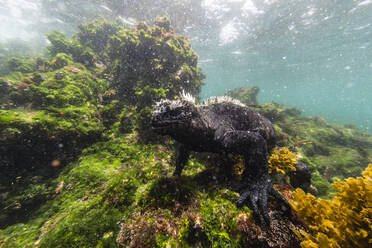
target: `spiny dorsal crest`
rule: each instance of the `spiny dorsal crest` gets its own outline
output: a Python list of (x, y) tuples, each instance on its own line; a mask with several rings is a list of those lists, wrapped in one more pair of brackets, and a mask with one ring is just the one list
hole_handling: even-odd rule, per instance
[[(227, 96), (215, 96), (207, 99), (202, 102), (203, 103), (196, 105), (199, 106), (208, 106), (213, 104), (224, 103), (230, 103), (241, 106), (247, 106), (238, 100)], [(176, 100), (172, 100), (164, 99), (161, 100), (156, 103), (156, 106), (159, 106), (164, 103), (167, 103), (173, 107), (180, 106), (182, 105), (182, 100), (190, 102), (194, 104), (196, 103), (196, 101), (194, 97), (189, 93), (186, 93), (183, 89), (180, 94), (180, 98)]]
[(238, 100), (233, 98), (232, 98), (228, 96), (213, 96), (215, 97), (211, 97), (206, 100), (201, 104), (200, 105), (204, 106), (213, 105), (211, 104), (226, 103), (230, 103), (241, 106), (247, 106)]
[(176, 105), (180, 105), (182, 101), (182, 100), (190, 102), (194, 104), (196, 103), (196, 101), (194, 97), (189, 93), (186, 93), (183, 89), (182, 92), (179, 93), (179, 98), (175, 100), (163, 99), (159, 100), (161, 101), (156, 102), (155, 106), (159, 106), (166, 103)]
[[(213, 96), (215, 97), (210, 97), (210, 98), (204, 101), (200, 104), (197, 105), (200, 106), (207, 106), (212, 104), (225, 103), (230, 103), (241, 106), (247, 106), (238, 100), (227, 96)], [(189, 93), (186, 93), (183, 89), (181, 93), (180, 92), (181, 99), (188, 101), (195, 104), (196, 102), (195, 98)]]
[(176, 108), (185, 106), (185, 101), (189, 102), (191, 102), (182, 98), (179, 99), (173, 100), (166, 99), (162, 99), (155, 104), (154, 112), (162, 112), (166, 110), (164, 107), (164, 106), (168, 106), (170, 109), (171, 110), (176, 109)]
[(183, 89), (182, 92), (180, 94), (181, 99), (188, 101), (195, 104), (196, 102), (194, 97), (189, 93), (186, 93)]

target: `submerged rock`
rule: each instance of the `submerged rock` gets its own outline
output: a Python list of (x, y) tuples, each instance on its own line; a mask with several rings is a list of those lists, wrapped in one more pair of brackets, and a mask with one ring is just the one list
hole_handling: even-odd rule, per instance
[[(151, 113), (151, 105), (159, 98), (176, 98), (181, 88), (197, 95), (202, 84), (203, 75), (197, 65), (197, 56), (190, 48), (190, 43), (186, 38), (176, 35), (166, 18), (160, 18), (153, 27), (141, 22), (131, 30), (102, 19), (79, 26), (79, 32), (71, 39), (67, 39), (62, 33), (54, 32), (48, 35), (50, 58), (37, 58), (30, 73), (16, 72), (0, 78), (0, 247), (200, 247), (299, 247), (300, 241), (295, 233), (309, 230), (296, 218), (283, 218), (281, 206), (269, 204), (269, 214), (272, 222), (269, 230), (254, 225), (251, 210), (246, 206), (237, 209), (235, 202), (239, 197), (226, 177), (226, 171), (220, 166), (224, 161), (218, 156), (206, 159), (202, 156), (192, 155), (181, 179), (172, 178), (175, 144), (168, 139), (159, 139), (152, 133), (148, 133), (153, 142), (149, 144), (142, 134)], [(328, 195), (330, 181), (359, 173), (371, 155), (371, 137), (352, 128), (331, 125), (322, 119), (301, 117), (300, 111), (273, 102), (255, 107), (274, 122), (281, 146), (289, 147), (309, 169), (312, 174), (312, 186), (321, 195)], [(306, 204), (315, 198), (302, 197), (305, 203), (298, 205), (303, 213), (311, 213), (314, 209)], [(275, 185), (286, 199), (292, 198), (292, 187)], [(241, 178), (241, 169), (236, 161), (231, 177)], [(309, 236), (315, 242), (318, 236)], [(367, 212), (359, 211), (362, 217)], [(362, 239), (365, 232), (359, 232)], [(299, 184), (308, 180), (300, 179)]]
[(304, 162), (300, 161), (295, 165), (296, 169), (296, 170), (289, 173), (290, 183), (294, 188), (300, 188), (304, 190), (305, 192), (309, 192), (311, 184), (311, 174), (310, 170), (306, 164)]
[[(257, 111), (273, 122), (277, 134), (278, 145), (282, 147), (288, 147), (298, 155), (300, 162), (306, 164), (311, 174), (311, 185), (308, 187), (308, 178), (304, 175), (303, 181), (294, 183), (297, 187), (301, 185), (311, 192), (319, 196), (327, 197), (333, 190), (330, 184), (338, 179), (353, 176), (358, 176), (368, 164), (371, 160), (372, 154), (372, 136), (350, 127), (341, 126), (334, 124), (329, 124), (324, 118), (318, 117), (309, 117), (301, 116), (301, 111), (294, 108), (290, 108), (274, 102), (270, 102), (255, 107)], [(238, 100), (246, 97), (245, 93), (241, 95), (236, 95)], [(246, 94), (250, 97), (250, 92)]]
[(227, 95), (235, 99), (238, 99), (243, 103), (247, 105), (258, 105), (257, 94), (258, 96), (259, 91), (259, 87), (255, 87), (249, 88), (239, 87), (241, 88), (236, 88), (227, 92), (226, 95)]

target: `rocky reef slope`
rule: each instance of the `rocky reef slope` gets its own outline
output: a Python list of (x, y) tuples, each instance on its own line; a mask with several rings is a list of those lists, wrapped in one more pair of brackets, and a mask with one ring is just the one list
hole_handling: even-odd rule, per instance
[[(77, 34), (70, 40), (57, 31), (46, 35), (50, 42), (46, 56), (28, 59), (9, 58), (6, 63), (8, 74), (0, 79), (0, 247), (300, 247), (301, 238), (310, 239), (312, 245), (318, 242), (317, 236), (299, 235), (318, 231), (306, 226), (309, 222), (298, 217), (290, 220), (282, 217), (281, 208), (273, 202), (270, 206), (271, 228), (259, 227), (251, 218), (249, 207), (237, 208), (234, 203), (239, 197), (230, 185), (231, 180), (239, 180), (241, 162), (238, 157), (232, 178), (225, 178), (222, 159), (217, 156), (192, 156), (181, 178), (172, 178), (175, 146), (172, 140), (155, 136), (149, 128), (148, 119), (154, 102), (162, 98), (175, 98), (183, 88), (195, 96), (199, 93), (204, 77), (197, 65), (198, 56), (191, 50), (189, 39), (175, 34), (167, 18), (158, 18), (151, 27), (143, 22), (131, 28), (101, 19), (81, 25)], [(295, 154), (312, 169), (312, 193), (325, 196), (332, 192), (330, 183), (339, 178), (359, 175), (371, 159), (372, 149), (371, 137), (351, 127), (342, 127), (329, 124), (324, 119), (302, 117), (297, 110), (273, 103), (258, 106), (254, 101), (258, 89), (247, 89), (241, 99), (248, 104), (256, 104), (255, 108), (273, 121), (280, 136), (279, 145), (290, 149), (275, 160), (282, 164)], [(309, 206), (307, 201), (300, 202), (287, 183), (275, 186), (286, 196), (306, 208), (298, 208), (300, 214)]]
[(288, 107), (274, 102), (265, 103), (259, 106), (257, 102), (257, 94), (260, 92), (258, 86), (251, 89), (247, 88), (240, 88), (227, 92), (228, 95), (237, 99), (250, 106), (271, 120), (277, 132), (278, 138), (277, 145), (281, 147), (287, 147), (296, 154), (300, 161), (308, 165), (312, 173), (312, 182), (311, 193), (324, 197), (330, 197), (333, 189), (330, 185), (340, 179), (359, 176), (362, 172), (372, 160), (372, 135), (367, 134), (350, 125), (343, 125), (331, 124), (321, 117), (306, 117), (301, 115), (301, 111), (295, 108)]

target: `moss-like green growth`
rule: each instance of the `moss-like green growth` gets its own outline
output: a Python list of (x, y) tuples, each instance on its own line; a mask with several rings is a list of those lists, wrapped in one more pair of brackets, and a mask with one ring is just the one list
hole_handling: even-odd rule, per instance
[[(18, 221), (24, 215), (15, 213), (33, 209), (32, 205), (39, 205), (45, 198), (45, 194), (48, 194), (48, 190), (41, 188), (40, 193), (31, 193), (27, 192), (34, 186), (37, 190), (39, 185), (43, 185), (45, 177), (52, 176), (59, 170), (58, 167), (63, 165), (74, 157), (84, 146), (100, 139), (103, 128), (91, 108), (85, 106), (80, 108), (70, 108), (66, 109), (66, 113), (49, 113), (45, 111), (30, 111), (0, 110), (0, 152), (2, 159), (0, 163), (0, 169), (8, 173), (1, 175), (1, 188), (7, 192), (12, 189), (6, 200), (2, 201), (0, 205), (4, 209), (0, 212), (4, 215), (0, 219), (0, 226), (13, 221)], [(43, 176), (34, 182), (31, 179), (39, 174)], [(81, 119), (80, 116), (86, 116), (86, 119)], [(30, 186), (25, 182), (31, 182)], [(13, 205), (18, 202), (20, 205)]]
[(79, 31), (76, 35), (77, 40), (82, 44), (90, 48), (97, 54), (103, 56), (107, 46), (109, 40), (112, 35), (116, 34), (120, 30), (124, 27), (117, 23), (110, 22), (103, 18), (99, 18), (93, 22), (85, 23), (78, 25)]
[(9, 71), (14, 72), (20, 72), (27, 73), (32, 72), (36, 69), (36, 65), (34, 61), (30, 59), (22, 59), (16, 58), (12, 57), (14, 58), (8, 58), (10, 59), (6, 60), (6, 66)]
[(11, 39), (0, 43), (0, 77), (16, 71), (25, 72), (32, 72), (35, 68), (35, 63), (30, 57), (35, 55), (35, 51), (33, 47), (27, 42), (20, 39)]
[[(197, 55), (192, 51), (188, 39), (175, 34), (167, 18), (158, 18), (153, 27), (142, 22), (130, 30), (102, 19), (80, 26), (80, 31), (70, 40), (60, 33), (54, 31), (47, 36), (51, 43), (48, 49), (50, 58), (35, 58), (36, 68), (30, 73), (16, 72), (0, 78), (0, 170), (7, 173), (0, 173), (0, 247), (216, 247), (299, 247), (299, 241), (291, 229), (301, 230), (301, 225), (294, 224), (283, 218), (278, 206), (273, 201), (270, 205), (271, 231), (265, 230), (254, 224), (248, 207), (238, 209), (234, 203), (240, 196), (231, 189), (231, 181), (239, 177), (239, 173), (228, 176), (223, 166), (224, 162), (220, 157), (191, 156), (181, 178), (172, 178), (175, 150), (173, 141), (156, 136), (147, 129), (147, 139), (143, 139), (154, 101), (162, 97), (175, 98), (181, 89), (197, 94), (202, 83), (203, 76), (197, 65)], [(362, 165), (347, 169), (348, 160), (341, 160), (341, 150), (333, 150), (342, 147), (343, 154), (352, 154), (358, 160), (358, 154), (369, 154), (369, 137), (362, 139), (358, 131), (329, 125), (320, 119), (302, 118), (297, 110), (272, 103), (259, 107), (261, 111), (275, 121), (282, 143), (296, 151), (309, 166), (314, 174), (313, 183), (320, 194), (328, 193), (328, 178), (335, 180), (339, 175), (328, 167), (317, 164), (322, 158), (325, 165), (327, 156), (337, 157), (344, 174), (357, 172)], [(150, 136), (158, 145), (146, 144)]]
[[(63, 34), (56, 31), (46, 35), (52, 44), (48, 48), (50, 55), (57, 56), (51, 67), (58, 68), (67, 63), (66, 59), (56, 64), (57, 57), (61, 57), (60, 53), (65, 53), (72, 57), (74, 61), (87, 65), (91, 68), (97, 67), (103, 69), (102, 77), (110, 79), (110, 90), (107, 94), (102, 96), (106, 103), (115, 100), (135, 107), (138, 114), (138, 128), (146, 138), (149, 128), (147, 120), (154, 102), (162, 98), (175, 98), (183, 89), (197, 96), (203, 83), (204, 76), (197, 64), (198, 57), (191, 49), (190, 41), (186, 38), (175, 34), (167, 18), (163, 17), (155, 19), (155, 25), (151, 27), (142, 22), (129, 30), (118, 23), (112, 23), (102, 18), (79, 26), (79, 31), (70, 41)], [(123, 115), (115, 114), (115, 121), (123, 120)], [(113, 116), (110, 125), (115, 122)]]
[(257, 110), (261, 113), (267, 118), (274, 123), (278, 122), (279, 121), (283, 121), (288, 119), (288, 117), (297, 117), (301, 115), (301, 111), (296, 109), (297, 108), (289, 108), (283, 105), (273, 102), (268, 102), (270, 103), (265, 103), (260, 106)]
[(72, 64), (72, 60), (71, 57), (64, 53), (59, 53), (53, 58), (52, 63), (52, 65), (54, 69), (60, 69), (68, 65), (68, 64)]
[(64, 53), (59, 53), (49, 59), (35, 59), (36, 63), (43, 67), (38, 71), (33, 67), (34, 73), (13, 73), (0, 78), (0, 170), (7, 173), (0, 173), (0, 193), (2, 197), (0, 205), (0, 227), (28, 220), (33, 212), (38, 210), (53, 194), (51, 186), (51, 181), (69, 161), (74, 160), (83, 148), (102, 139), (104, 129), (99, 112), (102, 100), (99, 96), (104, 94), (108, 87), (108, 83), (104, 80), (97, 78), (94, 72), (89, 71), (81, 64), (74, 62), (70, 56)]
[(147, 191), (140, 203), (144, 207), (159, 208), (171, 208), (177, 205), (181, 206), (190, 204), (195, 193), (195, 189), (197, 186), (189, 181), (182, 178), (161, 178), (161, 179), (154, 181), (152, 185), (145, 191)]
[[(0, 156), (0, 170), (8, 172), (0, 174), (0, 237), (0, 247), (115, 247), (119, 227), (118, 223), (123, 216), (130, 216), (141, 209), (152, 209), (157, 206), (175, 209), (181, 203), (186, 209), (193, 201), (195, 182), (187, 180), (180, 186), (176, 180), (165, 178), (170, 173), (169, 156), (166, 152), (136, 142), (135, 135), (147, 125), (140, 121), (148, 118), (155, 100), (164, 97), (177, 95), (182, 87), (195, 93), (199, 92), (203, 77), (197, 66), (197, 57), (186, 38), (175, 35), (168, 20), (160, 18), (154, 27), (146, 29), (147, 24), (139, 24), (135, 29), (128, 29), (102, 19), (79, 26), (80, 32), (71, 39), (56, 31), (46, 35), (51, 44), (47, 47), (50, 57), (32, 60), (32, 65), (18, 59), (9, 60), (13, 73), (0, 78)], [(159, 244), (166, 241), (166, 234), (154, 237)], [(123, 58), (114, 55), (115, 48), (122, 52)], [(116, 80), (129, 74), (126, 83)], [(124, 87), (131, 92), (123, 94)], [(162, 191), (165, 184), (169, 190)]]
[(145, 23), (141, 23), (135, 28), (130, 30), (126, 29), (122, 29), (110, 37), (108, 44), (108, 53), (109, 57), (113, 62), (110, 68), (110, 72), (114, 79), (113, 82), (118, 91), (119, 95), (123, 96), (130, 103), (135, 103), (139, 107), (152, 105), (155, 101), (163, 97), (174, 98), (183, 89), (193, 94), (198, 94), (204, 77), (200, 70), (196, 67), (198, 56), (190, 49), (190, 42), (184, 37), (175, 34), (166, 19), (158, 19), (153, 27), (148, 27)]
[(59, 53), (64, 53), (70, 50), (69, 47), (70, 47), (70, 43), (63, 33), (55, 31), (48, 34), (47, 33), (47, 37), (49, 41), (52, 44), (48, 48), (49, 53), (53, 56), (57, 55)]
[(104, 80), (99, 79), (89, 71), (82, 64), (71, 63), (67, 55), (63, 54), (58, 54), (52, 61), (52, 65), (58, 67), (64, 67), (61, 69), (46, 73), (35, 73), (31, 75), (23, 74), (18, 77), (14, 74), (5, 77), (0, 79), (0, 103), (3, 108), (25, 107), (30, 108), (43, 108), (43, 109), (55, 107), (62, 108), (73, 105), (78, 106), (90, 103), (97, 105), (100, 101), (99, 96), (104, 94), (108, 87), (108, 83)]
[(227, 92), (226, 95), (227, 95), (235, 99), (238, 99), (243, 103), (247, 105), (258, 105), (257, 96), (259, 92), (259, 88), (258, 87), (248, 88), (240, 87), (242, 88), (236, 88)]
[(134, 197), (137, 189), (140, 184), (152, 179), (151, 170), (156, 164), (154, 156), (164, 157), (161, 152), (155, 154), (152, 147), (127, 143), (125, 137), (111, 142), (98, 143), (86, 149), (77, 161), (70, 164), (62, 170), (61, 174), (49, 184), (49, 191), (50, 199), (38, 209), (31, 213), (30, 219), (27, 225), (17, 224), (9, 227), (0, 233), (0, 240), (5, 242), (2, 247), (22, 247), (29, 246), (35, 243), (40, 247), (49, 247), (53, 246), (60, 247), (74, 246), (81, 247), (108, 247), (115, 247), (115, 237), (120, 228), (117, 224), (123, 213), (131, 213), (130, 206), (136, 202)]
[[(351, 127), (331, 124), (321, 117), (307, 117), (301, 116), (301, 111), (294, 108), (289, 108), (283, 105), (273, 102), (269, 102), (258, 106), (251, 106), (256, 110), (272, 121), (277, 133), (277, 145), (284, 147), (289, 147), (299, 157), (297, 158), (309, 165), (312, 173), (312, 193), (318, 195), (325, 197), (329, 197), (333, 191), (331, 185), (336, 180), (351, 176), (358, 176), (372, 159), (372, 136)], [(242, 101), (251, 96), (248, 90), (245, 95), (241, 90), (233, 96)]]
[[(239, 214), (239, 211), (237, 210), (234, 202), (228, 201), (222, 197), (222, 199), (218, 199), (219, 197), (216, 199), (207, 200), (203, 202), (200, 210), (201, 212), (201, 216), (203, 231), (208, 238), (213, 247), (239, 247), (239, 233), (235, 231), (237, 230), (237, 225), (236, 218)], [(223, 194), (220, 196), (228, 196), (229, 192), (220, 192)], [(236, 197), (234, 195), (233, 199)]]
[[(11, 167), (15, 168), (22, 163), (15, 162), (15, 159), (30, 159), (27, 154), (35, 153), (33, 157), (38, 157), (37, 154), (47, 154), (44, 159), (38, 158), (45, 161), (55, 153), (51, 151), (64, 151), (84, 146), (85, 142), (92, 142), (100, 138), (103, 128), (98, 113), (99, 100), (96, 95), (102, 94), (107, 87), (107, 83), (96, 78), (81, 65), (72, 64), (77, 67), (66, 67), (58, 71), (28, 75), (23, 75), (15, 80), (0, 79), (1, 87), (0, 102), (5, 110), (0, 110), (0, 125), (2, 132), (1, 138), (3, 141), (1, 150), (5, 157), (16, 163)], [(24, 151), (24, 156), (12, 159), (12, 155), (22, 150)], [(63, 150), (58, 148), (57, 144), (64, 144)], [(23, 163), (22, 167), (28, 166)]]
[(84, 46), (77, 41), (73, 39), (71, 40), (67, 39), (63, 33), (56, 31), (54, 31), (46, 35), (51, 44), (47, 47), (49, 54), (53, 57), (60, 53), (63, 53), (71, 55), (75, 61), (83, 64), (89, 66), (93, 66), (95, 62), (95, 56), (93, 51), (88, 47)]

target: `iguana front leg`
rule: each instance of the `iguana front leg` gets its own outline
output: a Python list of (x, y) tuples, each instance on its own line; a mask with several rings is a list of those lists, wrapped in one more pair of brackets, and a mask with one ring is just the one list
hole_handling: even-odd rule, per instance
[(190, 150), (186, 148), (187, 147), (181, 144), (178, 149), (177, 151), (176, 158), (176, 168), (173, 174), (175, 176), (180, 176), (183, 169), (187, 163), (189, 157), (190, 151)]
[(273, 187), (268, 172), (268, 165), (267, 158), (268, 156), (266, 140), (257, 132), (241, 131), (228, 131), (223, 136), (222, 145), (227, 152), (236, 153), (243, 155), (245, 160), (245, 169), (243, 175), (242, 189), (244, 189), (240, 197), (237, 202), (237, 206), (242, 206), (248, 198), (250, 204), (249, 204), (253, 211), (256, 221), (260, 221), (260, 217), (261, 215), (268, 226), (270, 222), (268, 212), (267, 203), (269, 194), (272, 195), (283, 203), (289, 209), (289, 204)]

